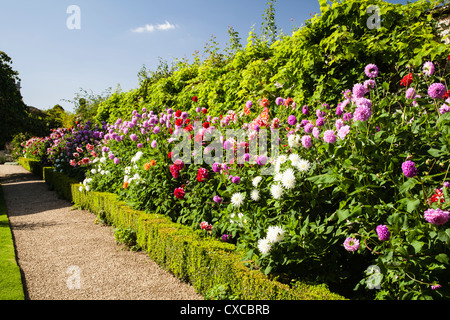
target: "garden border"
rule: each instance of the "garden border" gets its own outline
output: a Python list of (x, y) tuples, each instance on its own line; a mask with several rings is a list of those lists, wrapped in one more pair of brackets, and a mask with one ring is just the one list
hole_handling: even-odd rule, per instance
[(91, 212), (107, 223), (117, 228), (130, 229), (136, 233), (138, 247), (147, 253), (149, 257), (164, 269), (172, 273), (178, 278), (191, 284), (199, 294), (205, 295), (208, 291), (222, 286), (226, 288), (228, 297), (241, 300), (347, 300), (343, 297), (332, 292), (324, 285), (312, 285), (296, 282), (290, 286), (270, 279), (258, 270), (250, 270), (243, 260), (243, 254), (236, 253), (234, 245), (203, 237), (188, 227), (174, 222), (164, 215), (152, 214), (132, 209), (124, 202), (118, 200), (117, 196), (111, 193), (92, 192), (80, 191), (80, 183), (49, 167), (44, 167), (37, 161), (24, 158), (20, 158), (19, 163), (27, 170), (42, 178), (46, 183), (63, 197), (78, 206)]
[(19, 266), (17, 262), (17, 258), (15, 248), (14, 241), (6, 205), (2, 184), (0, 182), (0, 229), (5, 229), (0, 231), (0, 249), (2, 253), (0, 261), (0, 300), (25, 300), (25, 295), (22, 278), (22, 274)]

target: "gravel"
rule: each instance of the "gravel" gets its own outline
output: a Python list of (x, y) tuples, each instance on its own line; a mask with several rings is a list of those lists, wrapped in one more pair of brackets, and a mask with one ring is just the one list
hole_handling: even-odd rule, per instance
[(23, 167), (15, 165), (0, 165), (0, 176), (16, 249), (18, 263), (22, 271), (26, 298), (30, 300), (200, 300), (204, 299), (190, 285), (181, 281), (168, 272), (162, 269), (143, 252), (132, 252), (116, 244), (111, 227), (95, 223), (96, 216), (87, 211), (73, 210), (70, 202), (58, 198), (56, 192), (49, 190), (46, 183), (27, 171)]

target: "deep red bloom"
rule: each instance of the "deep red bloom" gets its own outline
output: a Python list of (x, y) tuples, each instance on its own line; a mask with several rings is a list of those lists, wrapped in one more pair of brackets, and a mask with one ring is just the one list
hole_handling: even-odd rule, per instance
[(203, 168), (199, 168), (197, 176), (197, 179), (199, 182), (203, 182), (210, 178), (209, 177), (207, 169)]
[(445, 203), (445, 199), (444, 195), (442, 191), (438, 189), (435, 189), (435, 194), (433, 194), (429, 201), (432, 203), (436, 202), (441, 203)]
[(203, 128), (208, 129), (210, 127), (210, 123), (209, 122), (205, 122), (203, 125)]
[(450, 97), (450, 91), (446, 91), (443, 96), (444, 99), (446, 99)]
[(171, 165), (170, 167), (170, 171), (173, 177), (173, 178), (177, 179), (179, 176), (179, 171), (176, 166), (177, 165)]
[(168, 156), (170, 160), (173, 154), (173, 152), (170, 152), (169, 151)]
[(207, 113), (207, 109), (205, 108), (203, 108), (202, 111), (203, 114), (206, 114)]
[(194, 96), (192, 100), (195, 102), (199, 101), (198, 100), (198, 97), (196, 96)]
[(208, 223), (209, 222), (203, 222), (200, 224), (201, 228), (202, 229), (207, 231), (211, 231), (213, 227), (213, 226)]
[(185, 124), (189, 124), (191, 120), (189, 118), (185, 120)]
[(176, 117), (180, 117), (182, 112), (180, 111), (182, 110), (177, 110), (175, 114)]
[(179, 171), (180, 171), (184, 168), (184, 164), (182, 160), (181, 159), (177, 159), (174, 163), (175, 168)]
[(185, 127), (184, 130), (184, 131), (188, 132), (193, 130), (193, 126), (191, 125), (189, 125)]
[(177, 188), (174, 190), (174, 194), (177, 199), (184, 199), (185, 193), (185, 191), (181, 188)]
[(413, 75), (414, 74), (410, 73), (402, 79), (400, 83), (401, 86), (405, 86), (406, 87), (410, 86), (413, 81)]
[(182, 119), (178, 119), (175, 121), (175, 125), (177, 126), (181, 126), (183, 124), (183, 120)]

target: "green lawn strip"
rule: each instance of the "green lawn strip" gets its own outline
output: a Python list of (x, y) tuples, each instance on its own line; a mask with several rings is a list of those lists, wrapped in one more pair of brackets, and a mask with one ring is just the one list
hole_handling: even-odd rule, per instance
[(14, 245), (5, 203), (3, 196), (3, 190), (0, 183), (0, 300), (24, 300), (24, 294), (20, 269), (16, 261)]

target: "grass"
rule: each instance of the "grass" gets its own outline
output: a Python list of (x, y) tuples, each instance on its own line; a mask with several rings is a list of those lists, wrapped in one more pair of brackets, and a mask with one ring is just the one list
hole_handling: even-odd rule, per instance
[(14, 245), (5, 203), (3, 195), (3, 191), (0, 183), (0, 300), (25, 300), (20, 269), (16, 261)]

